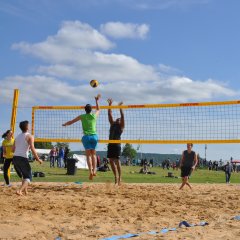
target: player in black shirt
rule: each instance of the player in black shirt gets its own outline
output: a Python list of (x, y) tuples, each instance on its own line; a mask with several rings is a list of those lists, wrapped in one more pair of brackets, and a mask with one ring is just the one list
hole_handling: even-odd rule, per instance
[(189, 177), (194, 169), (196, 168), (198, 161), (196, 153), (193, 151), (192, 150), (193, 145), (192, 143), (188, 143), (187, 146), (187, 150), (183, 151), (180, 164), (182, 181), (182, 184), (180, 188), (181, 190), (186, 184), (191, 190), (191, 186), (189, 183)]
[[(121, 150), (121, 144), (119, 143), (109, 143), (108, 146), (107, 156), (109, 159), (111, 167), (115, 177), (115, 184), (116, 184), (120, 185), (121, 181), (121, 164), (120, 160)], [(109, 141), (110, 140), (121, 140), (121, 135), (123, 132), (125, 126), (124, 115), (123, 111), (124, 110), (120, 109), (120, 113), (121, 117), (116, 119), (115, 121), (113, 120), (112, 111), (110, 108), (108, 111), (108, 117), (110, 125)], [(114, 101), (112, 99), (108, 99), (108, 103), (110, 107)], [(121, 102), (117, 105), (121, 106), (123, 103)]]

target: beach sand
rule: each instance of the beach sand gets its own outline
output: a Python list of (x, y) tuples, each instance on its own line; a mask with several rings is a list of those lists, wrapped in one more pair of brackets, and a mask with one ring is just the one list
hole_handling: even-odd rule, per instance
[(119, 188), (110, 183), (100, 184), (81, 184), (83, 185), (64, 183), (33, 183), (28, 196), (20, 197), (14, 193), (19, 185), (15, 183), (12, 188), (2, 187), (0, 198), (1, 205), (0, 210), (0, 239), (55, 239), (59, 236), (61, 240), (86, 239), (96, 239), (129, 233), (146, 232), (152, 230), (158, 231), (166, 227), (176, 227), (180, 221), (186, 220), (190, 223), (198, 223), (206, 220), (210, 225), (203, 227), (182, 228), (175, 232), (169, 232), (165, 234), (151, 235), (144, 235), (132, 239), (204, 239), (225, 240), (240, 239), (240, 221), (230, 219), (240, 213), (240, 185), (193, 184), (193, 191), (186, 189), (179, 191), (179, 185), (173, 184), (124, 184)]

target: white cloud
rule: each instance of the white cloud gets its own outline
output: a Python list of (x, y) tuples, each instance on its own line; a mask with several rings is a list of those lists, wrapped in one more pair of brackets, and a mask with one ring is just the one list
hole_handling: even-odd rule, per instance
[(3, 99), (7, 102), (11, 101), (13, 92), (11, 91), (16, 88), (20, 90), (20, 105), (27, 105), (30, 107), (37, 103), (39, 104), (55, 103), (64, 99), (64, 101), (76, 101), (84, 99), (80, 94), (76, 91), (74, 86), (70, 86), (68, 83), (55, 79), (55, 78), (37, 75), (31, 76), (13, 76), (5, 78), (0, 81), (0, 86), (2, 90), (1, 94)]
[[(20, 89), (20, 104), (30, 106), (34, 104), (47, 104), (49, 105), (63, 103), (68, 104), (81, 105), (93, 99), (94, 96), (99, 92), (102, 96), (104, 102), (107, 98), (111, 97), (118, 101), (123, 101), (128, 104), (158, 103), (165, 102), (185, 102), (191, 100), (208, 100), (220, 96), (231, 97), (235, 95), (235, 92), (211, 80), (205, 81), (206, 82), (194, 81), (185, 77), (173, 77), (165, 81), (144, 82), (140, 83), (124, 81), (104, 83), (100, 82), (99, 88), (95, 89), (91, 88), (88, 82), (74, 86), (69, 83), (61, 81), (55, 78), (37, 75), (31, 76), (14, 76), (5, 78), (0, 81), (0, 87), (5, 89), (1, 92), (3, 98), (7, 102), (11, 101), (12, 97), (12, 89), (16, 88)], [(105, 105), (106, 101), (101, 104)]]
[[(42, 74), (48, 74), (57, 77), (61, 77), (79, 80), (83, 81), (88, 80), (93, 78), (98, 79), (102, 82), (117, 81), (131, 81), (135, 82), (146, 81), (155, 81), (159, 79), (159, 77), (153, 66), (149, 65), (145, 65), (140, 63), (135, 59), (131, 57), (121, 54), (107, 54), (99, 52), (86, 52), (79, 55), (72, 55), (71, 63), (63, 64), (58, 64), (38, 67), (38, 72)], [(86, 62), (78, 61), (79, 58), (83, 59)]]
[[(112, 97), (119, 101), (122, 100), (127, 103), (146, 103), (179, 102), (209, 100), (217, 98), (230, 97), (236, 96), (237, 92), (229, 88), (222, 83), (213, 80), (199, 81), (195, 81), (187, 77), (178, 76), (178, 71), (170, 66), (162, 64), (155, 66), (143, 64), (136, 59), (130, 56), (108, 52), (114, 44), (98, 31), (87, 24), (75, 21), (76, 22), (64, 22), (57, 34), (49, 37), (43, 42), (31, 44), (27, 43), (14, 44), (12, 48), (21, 50), (24, 54), (30, 54), (38, 58), (42, 59), (45, 64), (36, 68), (37, 75), (26, 77), (20, 76), (8, 78), (1, 81), (1, 84), (7, 85), (9, 89), (20, 87), (23, 92), (22, 96), (25, 102), (32, 102), (36, 101), (43, 102), (58, 102), (63, 100), (74, 104), (87, 102), (96, 92), (100, 92), (104, 98)], [(95, 91), (89, 86), (90, 79), (99, 79), (100, 85)], [(69, 80), (75, 81), (74, 87)]]
[(173, 75), (181, 73), (182, 72), (178, 69), (168, 65), (162, 64), (160, 64), (158, 65), (159, 71), (162, 73), (160, 74)]
[(13, 44), (12, 48), (21, 50), (24, 53), (28, 54), (32, 54), (44, 60), (51, 61), (57, 61), (58, 58), (63, 59), (70, 60), (70, 55), (77, 51), (82, 49), (86, 50), (95, 49), (108, 50), (115, 46), (114, 44), (98, 31), (87, 24), (79, 21), (64, 21), (60, 29), (55, 36), (49, 36), (46, 41), (34, 44), (23, 42)]
[(142, 39), (146, 38), (147, 35), (149, 31), (149, 25), (145, 24), (135, 24), (131, 23), (113, 22), (107, 22), (109, 23), (102, 24), (100, 27), (102, 33), (108, 36), (115, 38), (127, 38), (138, 39), (136, 38)]

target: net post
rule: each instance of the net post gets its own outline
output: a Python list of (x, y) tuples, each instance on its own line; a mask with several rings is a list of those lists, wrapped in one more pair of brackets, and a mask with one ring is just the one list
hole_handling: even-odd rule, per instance
[(18, 105), (19, 91), (18, 89), (14, 89), (14, 93), (12, 107), (11, 123), (11, 126), (10, 127), (13, 133), (14, 136), (16, 124), (17, 112)]
[(32, 122), (31, 129), (31, 133), (34, 137), (34, 128), (35, 114), (35, 107), (32, 107)]

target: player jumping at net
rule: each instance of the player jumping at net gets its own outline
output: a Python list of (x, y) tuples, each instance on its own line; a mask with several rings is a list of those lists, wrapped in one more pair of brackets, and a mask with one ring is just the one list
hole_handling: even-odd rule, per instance
[(198, 161), (196, 153), (193, 151), (192, 150), (193, 145), (192, 143), (188, 143), (187, 146), (187, 150), (183, 151), (180, 164), (181, 171), (182, 183), (180, 187), (180, 191), (186, 184), (191, 190), (192, 188), (189, 182), (189, 178), (192, 172), (196, 168)]
[[(120, 160), (121, 150), (121, 144), (117, 143), (109, 143), (108, 146), (107, 156), (109, 159), (111, 167), (115, 177), (115, 184), (121, 185), (121, 164)], [(108, 111), (108, 117), (110, 125), (109, 141), (110, 140), (120, 140), (125, 126), (124, 114), (122, 109), (120, 107), (120, 112), (121, 118), (117, 118), (115, 121), (113, 120), (112, 111), (110, 108)], [(112, 99), (108, 99), (109, 106), (111, 106), (113, 102), (113, 100)], [(121, 106), (123, 103), (121, 102), (117, 105)], [(117, 174), (118, 172), (118, 176), (117, 178)]]
[(13, 151), (14, 149), (14, 154), (13, 161), (14, 167), (18, 175), (22, 180), (22, 184), (20, 188), (17, 192), (17, 194), (21, 196), (21, 195), (29, 193), (28, 192), (28, 186), (32, 179), (32, 174), (31, 167), (29, 163), (28, 156), (29, 148), (32, 152), (36, 160), (41, 164), (43, 162), (39, 158), (37, 154), (36, 150), (34, 146), (34, 137), (28, 132), (29, 128), (29, 122), (27, 121), (23, 121), (21, 122), (20, 122), (19, 126), (22, 132), (16, 138), (14, 142)]
[(96, 112), (92, 114), (92, 107), (89, 103), (85, 106), (85, 110), (86, 114), (83, 114), (63, 124), (62, 126), (68, 126), (80, 121), (82, 122), (82, 126), (84, 134), (82, 138), (82, 142), (84, 146), (86, 152), (88, 168), (89, 168), (89, 180), (93, 180), (93, 177), (96, 176), (97, 164), (96, 149), (98, 141), (98, 137), (97, 135), (96, 128), (97, 118), (100, 112), (99, 104), (99, 100), (101, 96), (102, 95), (98, 95), (95, 99), (96, 103)]

